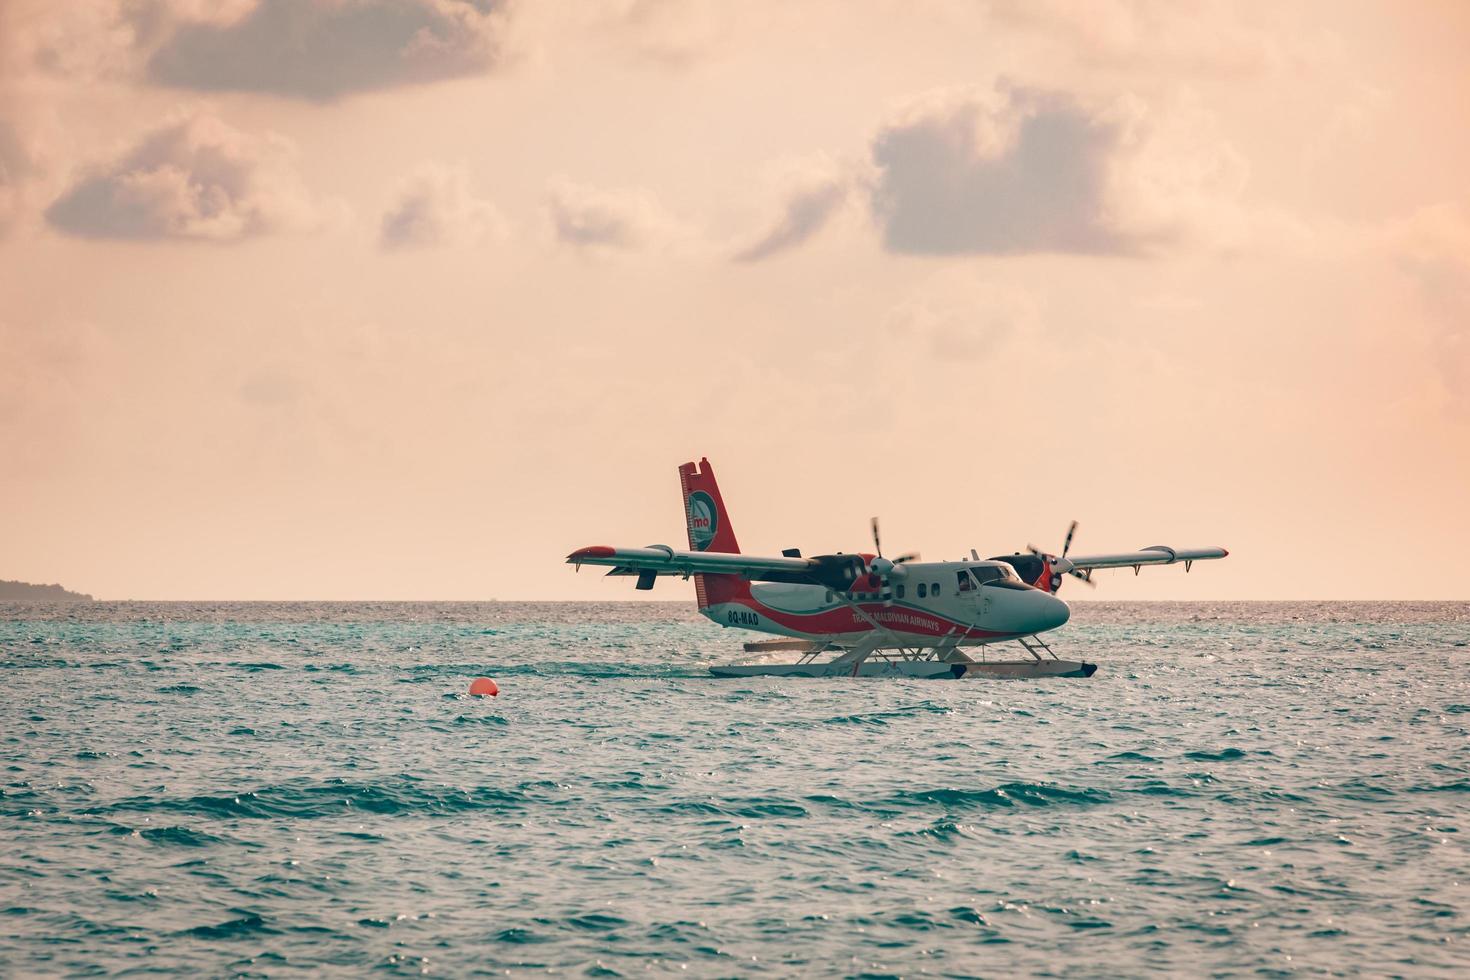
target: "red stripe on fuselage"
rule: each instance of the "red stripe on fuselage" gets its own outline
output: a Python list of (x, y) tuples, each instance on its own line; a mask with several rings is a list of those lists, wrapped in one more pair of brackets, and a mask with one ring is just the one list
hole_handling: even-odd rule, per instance
[[(753, 597), (747, 587), (744, 595), (731, 595), (718, 599), (711, 596), (712, 604), (729, 603), (746, 607), (786, 629), (812, 636), (843, 635), (873, 631), (874, 626), (850, 607), (838, 607), (808, 614), (788, 612), (771, 608)], [(929, 611), (920, 611), (907, 606), (889, 606), (882, 603), (858, 603), (859, 608), (875, 621), (891, 632), (940, 638), (953, 634), (966, 638), (982, 639), (1015, 637), (1023, 634), (985, 630)]]

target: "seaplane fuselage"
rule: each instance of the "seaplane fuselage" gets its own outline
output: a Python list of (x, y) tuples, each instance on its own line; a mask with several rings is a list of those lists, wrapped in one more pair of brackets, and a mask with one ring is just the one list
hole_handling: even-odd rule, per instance
[[(702, 582), (700, 612), (718, 625), (789, 637), (850, 645), (876, 630), (886, 633), (895, 645), (929, 646), (948, 638), (957, 645), (976, 645), (1038, 634), (1066, 624), (1071, 613), (1064, 600), (1022, 582), (1010, 565), (1001, 561), (952, 562), (904, 563), (882, 581), (861, 581), (849, 591), (802, 584), (741, 582)], [(854, 555), (858, 559), (871, 564), (874, 556)]]

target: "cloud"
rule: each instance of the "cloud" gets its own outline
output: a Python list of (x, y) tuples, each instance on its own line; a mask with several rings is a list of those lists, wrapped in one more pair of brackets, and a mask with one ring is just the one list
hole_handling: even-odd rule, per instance
[(557, 242), (581, 249), (604, 250), (641, 250), (667, 244), (680, 233), (679, 225), (648, 192), (640, 189), (601, 189), (556, 179), (548, 188), (546, 208), (554, 238)]
[(871, 210), (887, 248), (898, 253), (1004, 255), (1047, 253), (1137, 256), (1188, 243), (1235, 249), (1252, 236), (1284, 233), (1270, 215), (1248, 213), (1239, 202), (1250, 168), (1220, 132), (1214, 116), (1189, 96), (1178, 96), (1152, 106), (1129, 94), (1101, 103), (1063, 92), (1001, 85), (993, 91), (943, 92), (923, 99), (880, 129), (872, 144)]
[(164, 11), (163, 0), (72, 0), (63, 4), (48, 0), (6, 0), (0, 4), (0, 72), (21, 80), (38, 75), (62, 76), (85, 82), (128, 76), (136, 67), (138, 45), (143, 39), (140, 32), (148, 23), (157, 21)]
[(468, 187), (468, 176), (463, 168), (451, 168), (427, 163), (400, 184), (394, 204), (383, 214), (380, 224), (379, 245), (389, 250), (455, 244), (473, 244), (505, 235), (505, 220), (490, 202), (474, 197)]
[(1090, 112), (1066, 94), (1005, 87), (995, 93), (969, 93), (932, 98), (880, 130), (871, 150), (878, 171), (871, 204), (887, 247), (895, 252), (925, 254), (1015, 254), (1037, 252), (1120, 254), (1138, 252), (1146, 240), (1121, 228), (1109, 208), (1110, 169), (1125, 143), (1121, 127), (1101, 113)]
[(735, 255), (736, 261), (751, 262), (763, 260), (783, 251), (801, 245), (822, 230), (850, 198), (851, 180), (844, 174), (828, 172), (808, 177), (789, 192), (774, 224), (755, 242)]
[(147, 76), (156, 83), (193, 90), (259, 92), (315, 100), (330, 100), (349, 93), (436, 81), (489, 71), (499, 60), (503, 17), (492, 0), (263, 0), (234, 20), (183, 23), (158, 47), (148, 62)]
[(188, 239), (221, 242), (237, 241), (257, 235), (303, 228), (316, 221), (316, 209), (292, 167), (290, 145), (278, 137), (257, 137), (237, 131), (212, 115), (196, 113), (151, 132), (129, 153), (79, 180), (45, 211), (47, 221), (62, 232), (81, 237), (111, 239)]

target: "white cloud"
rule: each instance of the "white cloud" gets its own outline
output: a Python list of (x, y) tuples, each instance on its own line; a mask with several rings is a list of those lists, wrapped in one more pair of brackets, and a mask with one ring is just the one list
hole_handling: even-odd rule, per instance
[(149, 26), (166, 13), (162, 1), (125, 3), (114, 0), (72, 0), (63, 4), (48, 0), (8, 0), (0, 5), (0, 72), (19, 78), (36, 75), (58, 75), (86, 82), (125, 76), (136, 70), (138, 46)]
[(506, 236), (506, 222), (494, 205), (473, 195), (469, 188), (467, 171), (463, 167), (451, 168), (436, 164), (426, 164), (399, 184), (394, 203), (381, 217), (378, 242), (385, 250), (445, 245), (468, 245)]
[(555, 241), (580, 249), (602, 251), (632, 251), (656, 248), (668, 245), (683, 234), (680, 224), (665, 211), (650, 192), (640, 189), (602, 189), (558, 179), (549, 184), (545, 206)]
[(317, 210), (291, 164), (292, 148), (282, 137), (254, 136), (235, 130), (213, 115), (196, 112), (151, 132), (130, 152), (80, 178), (46, 210), (46, 219), (60, 231), (81, 237), (127, 239), (185, 239), (228, 242), (262, 234), (306, 228), (317, 220)]

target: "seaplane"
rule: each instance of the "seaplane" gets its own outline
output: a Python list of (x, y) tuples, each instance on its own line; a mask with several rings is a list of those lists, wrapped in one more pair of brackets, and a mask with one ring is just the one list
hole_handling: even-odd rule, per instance
[[(785, 549), (779, 557), (742, 554), (710, 462), (679, 466), (689, 550), (654, 544), (643, 548), (583, 547), (566, 556), (571, 565), (610, 567), (609, 576), (636, 577), (636, 589), (649, 591), (664, 575), (693, 580), (699, 612), (719, 625), (782, 637), (744, 644), (745, 653), (763, 655), (759, 662), (709, 667), (714, 676), (972, 678), (1091, 677), (1098, 665), (1059, 658), (1041, 635), (1067, 623), (1071, 608), (1055, 594), (1068, 576), (1090, 585), (1096, 570), (1182, 564), (1187, 572), (1195, 562), (1227, 557), (1224, 548), (1180, 549), (1159, 545), (1113, 554), (1070, 556), (1070, 547), (1078, 524), (1072, 523), (1059, 554), (1036, 548), (982, 560), (973, 548), (967, 561), (921, 562), (919, 554), (884, 556), (877, 517), (871, 520), (874, 552), (802, 556), (799, 549)], [(1014, 640), (1025, 654), (1011, 659), (992, 655), (991, 647)], [(775, 662), (777, 654), (795, 662)]]

